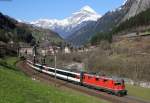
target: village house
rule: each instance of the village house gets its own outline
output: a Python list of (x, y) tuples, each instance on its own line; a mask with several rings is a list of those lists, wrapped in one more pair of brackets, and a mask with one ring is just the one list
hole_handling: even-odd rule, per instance
[(70, 53), (71, 53), (71, 52), (70, 48), (66, 46), (64, 49), (64, 53), (67, 53), (65, 54)]
[(19, 51), (20, 55), (33, 55), (33, 47), (20, 47)]

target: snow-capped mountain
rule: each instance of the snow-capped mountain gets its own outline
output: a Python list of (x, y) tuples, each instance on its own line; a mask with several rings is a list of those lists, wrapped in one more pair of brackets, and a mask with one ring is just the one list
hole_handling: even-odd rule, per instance
[(73, 15), (62, 20), (52, 19), (40, 19), (36, 21), (31, 22), (31, 24), (37, 26), (50, 29), (58, 33), (64, 38), (68, 37), (69, 35), (78, 30), (87, 24), (92, 21), (97, 21), (101, 16), (97, 13), (90, 7), (88, 6), (84, 6), (84, 7), (79, 10), (79, 11), (72, 14)]
[(90, 38), (94, 35), (99, 32), (107, 32), (111, 31), (114, 27), (119, 26), (120, 23), (130, 18), (136, 16), (134, 15), (138, 15), (141, 12), (149, 8), (150, 8), (150, 0), (125, 0), (122, 5), (117, 8), (114, 9), (109, 11), (105, 14), (99, 19), (94, 23), (90, 23), (85, 26), (81, 28), (77, 31), (75, 32), (66, 39), (67, 41), (76, 46), (80, 46), (86, 44)]

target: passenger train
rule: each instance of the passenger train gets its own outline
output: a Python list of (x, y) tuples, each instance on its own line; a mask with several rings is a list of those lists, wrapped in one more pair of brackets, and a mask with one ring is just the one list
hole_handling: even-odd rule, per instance
[(38, 71), (45, 73), (49, 75), (54, 76), (55, 76), (55, 73), (57, 78), (69, 81), (85, 86), (91, 87), (99, 90), (104, 91), (110, 94), (113, 94), (118, 96), (122, 96), (127, 95), (127, 90), (125, 88), (125, 83), (123, 79), (115, 78), (111, 78), (104, 76), (99, 76), (92, 74), (84, 72), (74, 72), (66, 70), (58, 69), (55, 70), (55, 68), (44, 66), (46, 65), (43, 65), (36, 63), (31, 62), (33, 61), (27, 60), (27, 64), (32, 68)]

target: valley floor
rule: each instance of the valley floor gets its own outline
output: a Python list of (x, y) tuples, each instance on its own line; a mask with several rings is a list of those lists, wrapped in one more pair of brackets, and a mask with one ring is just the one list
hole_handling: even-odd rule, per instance
[[(1, 100), (0, 98), (0, 103), (110, 103), (104, 100), (100, 100), (94, 97), (89, 96), (78, 92), (73, 90), (56, 88), (56, 87), (50, 85), (43, 84), (38, 81), (34, 81), (16, 68), (15, 64), (17, 63), (17, 58), (13, 57), (9, 58), (5, 59), (7, 60), (1, 60), (0, 58), (0, 65), (5, 63), (1, 61), (7, 61), (7, 66), (0, 66), (0, 94)], [(127, 85), (128, 94), (136, 98), (140, 98), (142, 100), (150, 101), (150, 89), (140, 87), (136, 86)]]
[(150, 88), (145, 88), (137, 86), (127, 85), (128, 95), (134, 96), (139, 98), (150, 102)]

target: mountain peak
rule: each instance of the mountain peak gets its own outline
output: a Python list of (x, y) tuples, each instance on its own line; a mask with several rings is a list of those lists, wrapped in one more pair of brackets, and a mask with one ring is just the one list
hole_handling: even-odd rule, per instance
[(60, 34), (62, 34), (60, 35), (64, 38), (83, 27), (89, 23), (97, 21), (101, 16), (102, 15), (100, 15), (94, 11), (91, 7), (87, 6), (85, 6), (78, 11), (74, 13), (72, 13), (72, 15), (68, 17), (61, 20), (51, 19), (42, 19), (35, 21), (31, 22), (32, 25), (33, 23), (33, 25), (41, 27), (50, 29)]
[(96, 14), (96, 12), (89, 6), (88, 5), (84, 6), (82, 9), (81, 7), (81, 11), (85, 11)]

